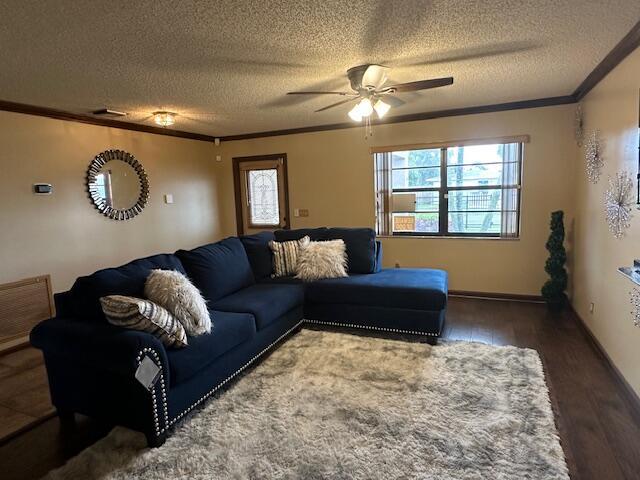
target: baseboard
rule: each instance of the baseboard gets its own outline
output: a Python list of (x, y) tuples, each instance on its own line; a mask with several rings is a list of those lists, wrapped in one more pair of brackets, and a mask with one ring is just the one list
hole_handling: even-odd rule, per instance
[(449, 290), (449, 296), (458, 297), (485, 299), (508, 301), (514, 301), (534, 303), (544, 303), (542, 296), (536, 295), (512, 294), (506, 293), (484, 292), (469, 291), (453, 290)]
[(575, 317), (579, 326), (589, 341), (611, 370), (625, 395), (631, 404), (640, 419), (640, 397), (638, 394), (628, 382), (599, 341), (588, 326), (570, 303), (570, 310)]
[(0, 438), (0, 446), (3, 446), (11, 440), (43, 423), (48, 420), (57, 416), (57, 414), (54, 410), (40, 417), (36, 418), (32, 421), (13, 431)]

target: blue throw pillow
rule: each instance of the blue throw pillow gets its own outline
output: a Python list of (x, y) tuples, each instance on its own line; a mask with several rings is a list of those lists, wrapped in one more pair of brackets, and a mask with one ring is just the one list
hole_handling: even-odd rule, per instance
[(376, 246), (375, 241), (376, 237), (374, 229), (369, 228), (328, 228), (324, 234), (326, 240), (342, 239), (345, 243), (348, 260), (348, 269), (349, 273), (374, 273), (376, 265)]
[(254, 275), (257, 280), (270, 277), (273, 271), (273, 266), (272, 253), (269, 247), (269, 242), (275, 239), (274, 233), (270, 231), (266, 231), (255, 234), (239, 237), (245, 249)]
[(205, 245), (189, 251), (180, 250), (175, 253), (183, 264), (189, 278), (201, 292), (206, 300), (211, 304), (220, 299), (243, 288), (253, 285), (255, 281), (248, 258), (242, 243), (238, 238), (230, 237), (219, 242)]
[(325, 227), (321, 227), (317, 228), (307, 228), (291, 230), (278, 230), (274, 232), (276, 242), (281, 242), (301, 239), (305, 236), (309, 236), (311, 241), (316, 241), (327, 240), (326, 236), (327, 228)]
[(160, 254), (136, 260), (119, 267), (100, 270), (88, 276), (80, 277), (76, 280), (70, 291), (68, 300), (75, 317), (81, 320), (87, 319), (96, 320), (106, 320), (99, 301), (100, 297), (111, 295), (120, 295), (144, 298), (144, 284), (152, 269), (173, 270), (186, 274), (182, 264), (176, 256), (171, 254)]

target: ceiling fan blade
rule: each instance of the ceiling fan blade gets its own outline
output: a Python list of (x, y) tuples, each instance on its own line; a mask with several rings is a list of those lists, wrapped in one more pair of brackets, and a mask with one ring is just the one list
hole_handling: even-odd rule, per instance
[(343, 95), (341, 96), (351, 95), (350, 93), (346, 92), (338, 92), (334, 91), (330, 92), (324, 91), (299, 91), (297, 92), (287, 92), (287, 95), (320, 95), (324, 94), (337, 95)]
[(350, 98), (327, 106), (322, 108), (315, 111), (316, 113), (324, 111), (332, 108), (338, 106), (354, 101), (359, 99), (359, 97), (353, 97), (355, 98)]
[(375, 89), (379, 89), (386, 82), (387, 78), (387, 72), (389, 68), (384, 66), (378, 65), (373, 64), (368, 66), (363, 75), (361, 81), (361, 85), (364, 87), (372, 87)]
[(426, 66), (438, 64), (466, 61), (516, 54), (539, 49), (542, 45), (536, 42), (527, 40), (512, 42), (504, 42), (452, 50), (445, 51), (433, 54), (427, 57), (416, 57), (403, 60), (396, 65), (399, 67), (407, 67)]
[(444, 78), (434, 79), (411, 82), (388, 86), (390, 87), (387, 88), (399, 93), (404, 92), (409, 92), (427, 89), (436, 88), (453, 84), (453, 77), (446, 77)]
[(392, 107), (399, 107), (405, 104), (406, 104), (406, 102), (397, 97), (393, 96), (390, 94), (384, 94), (381, 98), (384, 102), (388, 104)]

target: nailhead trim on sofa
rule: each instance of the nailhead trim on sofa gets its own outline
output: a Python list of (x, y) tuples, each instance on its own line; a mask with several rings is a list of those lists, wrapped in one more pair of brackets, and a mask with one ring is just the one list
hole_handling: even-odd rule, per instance
[[(253, 357), (239, 369), (217, 385), (186, 409), (171, 420), (168, 419), (167, 409), (167, 405), (164, 379), (162, 373), (160, 377), (162, 395), (162, 399), (165, 415), (165, 428), (160, 428), (157, 411), (156, 403), (155, 386), (152, 395), (154, 414), (155, 431), (157, 436), (164, 433), (167, 429), (205, 400), (244, 370), (276, 344), (302, 324), (305, 320), (302, 320)], [(149, 348), (145, 348), (138, 354), (138, 363), (140, 363), (145, 353), (151, 352), (154, 356), (159, 367), (162, 368), (159, 358), (156, 352)]]
[(164, 414), (164, 428), (160, 428), (159, 415), (157, 405), (157, 394), (156, 396), (157, 381), (153, 386), (151, 393), (153, 408), (153, 412), (155, 431), (157, 436), (164, 432), (168, 427), (168, 410), (165, 387), (165, 382), (162, 367), (163, 367), (158, 354), (156, 351), (149, 347), (144, 347), (139, 353), (137, 359), (138, 367), (142, 361), (144, 356), (149, 355), (153, 357), (155, 363), (160, 369), (160, 389), (162, 398), (162, 402)]
[(304, 322), (306, 323), (326, 325), (337, 326), (351, 328), (357, 328), (362, 329), (382, 331), (398, 333), (404, 333), (418, 335), (429, 336), (433, 336), (438, 337), (441, 333), (432, 333), (426, 332), (405, 330), (389, 328), (370, 326), (332, 322), (315, 320), (309, 319), (305, 319)]
[(158, 417), (155, 386), (151, 392), (152, 398), (155, 429), (156, 435), (162, 434), (170, 427), (231, 380), (244, 370), (285, 337), (302, 324), (306, 323), (372, 330), (430, 336), (439, 336), (439, 333), (434, 333), (378, 327), (307, 319), (303, 319), (256, 355), (236, 371), (209, 391), (186, 409), (169, 421), (164, 378), (162, 371), (162, 365), (158, 354), (152, 348), (145, 348), (141, 350), (138, 356), (138, 365), (140, 364), (144, 355), (150, 353), (155, 359), (155, 363), (161, 368), (160, 381), (160, 388), (162, 396), (162, 404), (164, 412), (164, 428), (160, 428)]

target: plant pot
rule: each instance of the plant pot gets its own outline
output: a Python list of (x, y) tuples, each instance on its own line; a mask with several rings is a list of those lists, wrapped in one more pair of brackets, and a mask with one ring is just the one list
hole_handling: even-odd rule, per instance
[(562, 300), (547, 301), (549, 300), (546, 301), (547, 308), (550, 312), (554, 313), (558, 313), (564, 310), (566, 303), (564, 299), (560, 299)]

